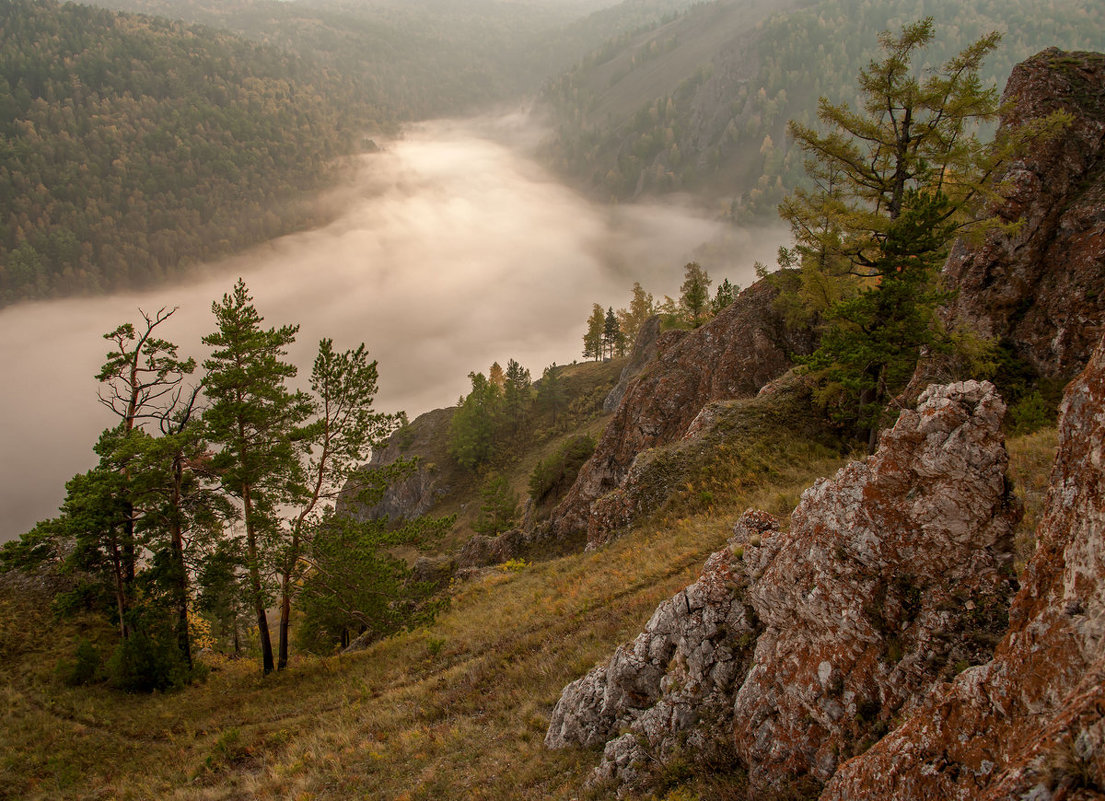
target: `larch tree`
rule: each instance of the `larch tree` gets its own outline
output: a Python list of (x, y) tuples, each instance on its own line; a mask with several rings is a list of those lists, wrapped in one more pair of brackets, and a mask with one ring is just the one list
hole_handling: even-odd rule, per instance
[(618, 320), (625, 335), (630, 341), (634, 340), (647, 319), (659, 312), (659, 308), (655, 302), (652, 294), (645, 291), (639, 282), (634, 282), (632, 290), (632, 297), (628, 308), (617, 310)]
[[(939, 346), (943, 340), (935, 314), (939, 296), (937, 272), (953, 237), (967, 229), (996, 223), (978, 219), (974, 212), (995, 190), (991, 180), (996, 170), (1026, 139), (1060, 123), (1059, 118), (988, 146), (978, 137), (979, 125), (994, 120), (999, 112), (997, 89), (983, 87), (978, 73), (984, 58), (998, 45), (999, 33), (983, 36), (936, 70), (923, 70), (913, 62), (934, 36), (933, 19), (927, 18), (904, 27), (897, 36), (885, 31), (880, 37), (883, 56), (859, 72), (859, 90), (864, 102), (859, 110), (820, 99), (817, 113), (826, 133), (792, 121), (788, 131), (807, 155), (805, 163), (812, 187), (796, 189), (779, 207), (780, 215), (790, 223), (801, 268), (801, 296), (824, 325), (822, 344), (811, 363), (828, 370), (831, 385), (843, 389), (851, 401), (838, 401), (838, 410), (851, 405), (840, 417), (852, 419), (874, 448), (882, 408), (913, 368), (921, 348)], [(877, 344), (892, 340), (893, 348)]]
[(203, 389), (209, 404), (203, 415), (206, 437), (218, 449), (211, 466), (225, 492), (240, 503), (245, 533), (245, 552), (249, 597), (256, 616), (262, 652), (262, 668), (266, 675), (275, 668), (266, 611), (269, 595), (263, 575), (270, 571), (280, 544), (278, 513), (281, 505), (302, 500), (305, 492), (300, 461), (304, 424), (312, 408), (306, 394), (289, 390), (287, 382), (296, 375), (296, 367), (285, 360), (287, 347), (293, 342), (299, 326), (262, 329), (263, 318), (258, 314), (242, 278), (238, 280), (232, 291), (211, 305), (218, 329), (202, 339), (213, 350), (204, 363)]

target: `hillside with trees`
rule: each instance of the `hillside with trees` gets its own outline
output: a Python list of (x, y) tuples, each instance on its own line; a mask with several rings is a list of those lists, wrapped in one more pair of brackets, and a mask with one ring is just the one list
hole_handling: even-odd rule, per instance
[(5, 4), (0, 31), (0, 303), (66, 294), (137, 289), (180, 273), (192, 263), (223, 255), (319, 221), (302, 196), (333, 181), (334, 160), (360, 146), (361, 134), (384, 121), (381, 111), (359, 100), (345, 80), (310, 67), (292, 55), (202, 28), (75, 5), (14, 0)]
[(714, 198), (730, 216), (774, 215), (775, 207), (803, 178), (803, 157), (785, 131), (789, 118), (810, 125), (818, 97), (859, 105), (853, 78), (877, 54), (877, 34), (909, 20), (932, 15), (938, 35), (926, 56), (930, 67), (938, 66), (979, 36), (994, 30), (1003, 34), (1002, 46), (986, 63), (981, 77), (989, 86), (1002, 86), (1013, 64), (1058, 41), (1073, 50), (1105, 48), (1105, 21), (1084, 3), (1031, 0), (992, 0), (968, 5), (946, 2), (840, 0), (767, 6), (746, 0), (723, 0), (698, 6), (657, 28), (609, 42), (544, 89), (541, 99), (555, 131), (545, 149), (550, 164), (601, 198), (625, 199), (682, 190)]
[(338, 73), (356, 84), (358, 93), (391, 110), (399, 119), (412, 120), (480, 112), (496, 104), (515, 104), (610, 37), (651, 25), (691, 5), (691, 0), (635, 0), (620, 3), (609, 0), (583, 0), (573, 3), (512, 2), (477, 0), (460, 4), (430, 0), (371, 0), (355, 3), (325, 0), (289, 3), (277, 0), (216, 2), (209, 0), (108, 0), (100, 5), (198, 23), (229, 31), (281, 49)]
[[(1105, 793), (1105, 296), (1105, 54), (1050, 49), (1014, 67), (1005, 110), (983, 76), (999, 36), (982, 32), (944, 56), (932, 16), (881, 31), (847, 101), (824, 100), (787, 123), (806, 177), (778, 206), (796, 242), (743, 293), (693, 260), (684, 266), (679, 298), (660, 301), (635, 282), (625, 309), (594, 302), (580, 345), (589, 363), (529, 368), (510, 358), (468, 375), (472, 387), (452, 406), (414, 419), (374, 408), (380, 376), (364, 345), (338, 352), (324, 337), (304, 381), (287, 357), (299, 325), (267, 323), (242, 279), (214, 302), (202, 361), (162, 335), (175, 310), (146, 311), (106, 332), (98, 399), (115, 417), (92, 447), (99, 463), (69, 480), (60, 512), (0, 551), (0, 796), (32, 799), (141, 798), (445, 799), (874, 801), (961, 798), (1090, 801)], [(401, 502), (412, 514), (382, 508), (397, 487)], [(1041, 403), (1050, 383), (1062, 404)]]

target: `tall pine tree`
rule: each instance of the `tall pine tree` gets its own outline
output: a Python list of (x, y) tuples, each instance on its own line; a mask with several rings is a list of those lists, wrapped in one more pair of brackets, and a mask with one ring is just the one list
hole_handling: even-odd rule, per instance
[(207, 438), (219, 448), (211, 464), (225, 492), (240, 502), (245, 532), (245, 549), (249, 598), (256, 615), (262, 653), (262, 668), (267, 675), (275, 668), (266, 612), (271, 595), (266, 580), (280, 545), (279, 506), (302, 499), (303, 489), (299, 457), (303, 433), (301, 428), (312, 408), (305, 394), (291, 391), (286, 383), (297, 374), (295, 366), (285, 360), (287, 347), (294, 341), (298, 326), (265, 329), (244, 283), (240, 278), (232, 291), (211, 306), (218, 328), (202, 340), (214, 350), (204, 362), (203, 390), (210, 404), (203, 416)]

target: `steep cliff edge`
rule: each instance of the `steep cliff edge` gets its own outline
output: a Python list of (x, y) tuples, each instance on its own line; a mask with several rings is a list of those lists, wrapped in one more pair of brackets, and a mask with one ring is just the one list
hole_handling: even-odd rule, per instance
[(1050, 141), (1035, 143), (1024, 156), (1011, 162), (998, 179), (1004, 199), (988, 210), (1008, 222), (1021, 221), (1015, 232), (991, 232), (982, 243), (958, 242), (943, 270), (957, 294), (949, 310), (954, 317), (971, 322), (984, 335), (1004, 339), (1043, 376), (1070, 378), (1085, 364), (1105, 325), (1105, 54), (1071, 53), (1050, 49), (1014, 67), (1003, 98), (1010, 108), (1001, 125), (1014, 131), (1060, 109), (1070, 114), (1073, 122)]
[(741, 293), (733, 304), (704, 326), (691, 332), (671, 331), (659, 334), (656, 358), (629, 384), (591, 459), (584, 465), (573, 487), (551, 516), (550, 533), (561, 538), (586, 529), (591, 546), (604, 540), (610, 531), (604, 519), (592, 514), (592, 502), (622, 485), (636, 457), (643, 451), (680, 440), (705, 405), (711, 401), (750, 397), (792, 366), (791, 354), (810, 351), (810, 337), (788, 331), (780, 314), (772, 307), (777, 291), (768, 281), (760, 281)]
[(618, 649), (610, 661), (568, 687), (554, 710), (546, 742), (551, 747), (607, 743), (595, 778), (634, 788), (649, 783), (654, 767), (679, 759), (717, 761), (727, 756), (742, 765), (753, 788), (778, 787), (807, 776), (824, 783), (859, 744), (875, 740), (894, 719), (917, 707), (932, 686), (954, 675), (956, 665), (984, 662), (1003, 628), (1011, 591), (1011, 532), (1019, 513), (1003, 477), (1007, 461), (1000, 428), (1005, 406), (989, 383), (968, 382), (927, 390), (917, 411), (905, 412), (869, 460), (852, 464), (806, 491), (785, 532), (769, 514), (750, 510), (740, 520), (729, 548), (711, 556), (700, 580), (660, 607), (635, 642)]

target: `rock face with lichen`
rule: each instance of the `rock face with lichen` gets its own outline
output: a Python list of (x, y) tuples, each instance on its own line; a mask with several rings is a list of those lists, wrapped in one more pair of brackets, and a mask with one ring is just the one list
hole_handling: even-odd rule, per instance
[(833, 801), (868, 799), (1077, 799), (1100, 798), (1105, 785), (1105, 340), (1098, 347), (1084, 372), (1067, 388), (1061, 411), (1060, 444), (1043, 515), (1036, 533), (1038, 548), (1022, 577), (1021, 588), (1009, 612), (1010, 626), (992, 661), (964, 672), (901, 725), (860, 757), (842, 766), (822, 796)]
[(657, 357), (658, 343), (660, 337), (661, 319), (660, 315), (654, 315), (645, 321), (636, 335), (633, 347), (630, 353), (628, 362), (621, 372), (618, 382), (604, 400), (603, 409), (605, 413), (613, 413), (617, 409), (625, 395), (632, 380), (643, 371), (648, 364)]
[(1024, 156), (1010, 162), (998, 180), (1003, 199), (989, 209), (1001, 219), (1020, 224), (1012, 233), (993, 231), (980, 243), (958, 242), (943, 271), (957, 292), (950, 309), (952, 316), (971, 322), (983, 334), (1005, 340), (1043, 376), (1069, 378), (1083, 366), (1105, 327), (1105, 54), (1069, 53), (1051, 48), (1014, 67), (1003, 96), (1010, 109), (1001, 123), (1008, 133), (1061, 110), (1071, 114), (1071, 123), (1053, 138), (1033, 144)]
[[(374, 520), (385, 518), (396, 520), (415, 518), (427, 514), (440, 499), (449, 494), (452, 486), (462, 480), (455, 466), (448, 459), (428, 460), (422, 458), (401, 476), (388, 484), (381, 497), (372, 505), (364, 505), (354, 496), (358, 481), (354, 479), (348, 483), (339, 500), (339, 509), (359, 520)], [(454, 409), (448, 408), (427, 412), (392, 434), (383, 446), (373, 450), (370, 462), (360, 469), (368, 473), (410, 459), (410, 454), (426, 454), (442, 448), (437, 444), (447, 433)]]
[(590, 546), (606, 540), (610, 532), (604, 517), (592, 515), (592, 502), (622, 485), (637, 455), (648, 449), (680, 440), (703, 407), (710, 401), (748, 397), (792, 366), (791, 353), (809, 351), (812, 343), (807, 334), (789, 332), (772, 302), (778, 291), (763, 280), (741, 293), (735, 302), (702, 327), (691, 332), (671, 331), (660, 334), (656, 341), (656, 357), (625, 387), (624, 394), (591, 459), (585, 464), (567, 496), (554, 511), (549, 524), (552, 534), (561, 538), (586, 529)]
[(989, 383), (967, 382), (926, 391), (916, 412), (905, 412), (868, 461), (854, 463), (806, 491), (785, 532), (768, 514), (751, 511), (742, 516), (729, 547), (711, 556), (699, 581), (660, 607), (640, 637), (565, 691), (554, 712), (547, 740), (550, 746), (607, 744), (595, 778), (630, 787), (648, 783), (649, 767), (678, 758), (739, 760), (754, 787), (780, 786), (806, 776), (824, 782), (859, 743), (876, 738), (894, 718), (910, 712), (933, 685), (954, 675), (957, 664), (985, 662), (1004, 624), (1011, 583), (1012, 530), (1019, 514), (1003, 478), (1007, 460), (1000, 429), (1004, 406)]

